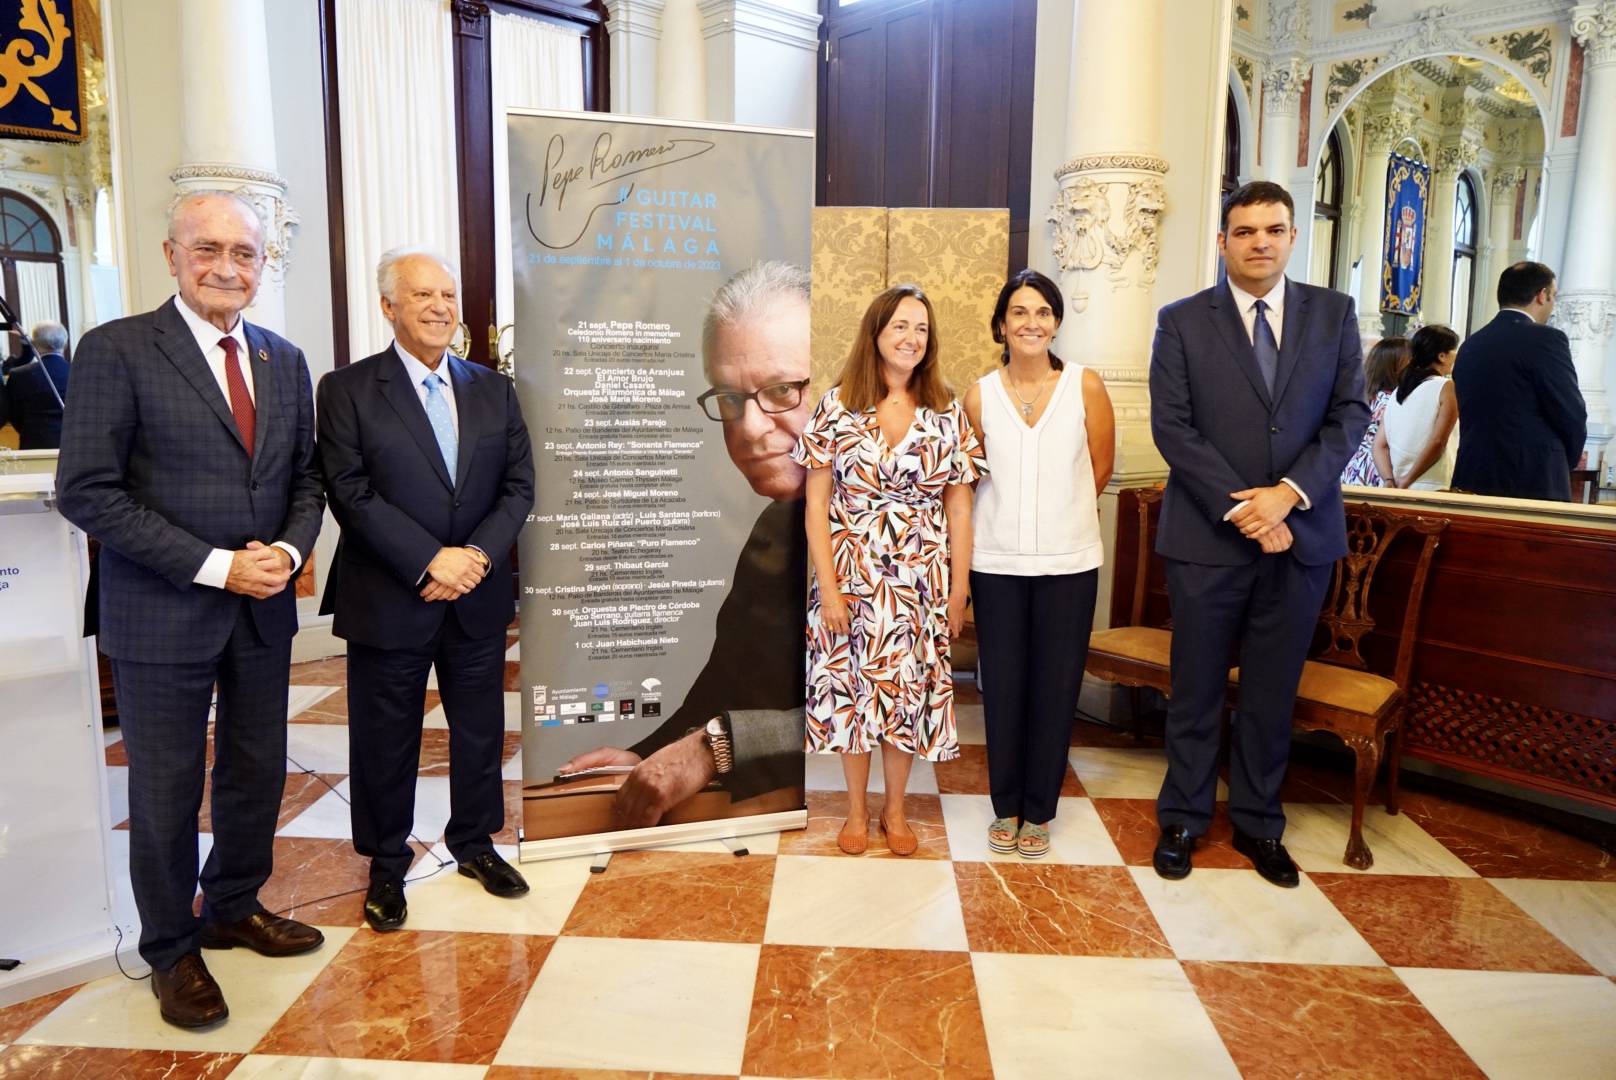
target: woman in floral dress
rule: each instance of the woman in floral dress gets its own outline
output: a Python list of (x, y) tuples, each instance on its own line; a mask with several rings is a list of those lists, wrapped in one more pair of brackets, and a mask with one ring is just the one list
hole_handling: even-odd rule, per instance
[(941, 379), (932, 305), (916, 285), (898, 285), (880, 294), (867, 311), (838, 383), (821, 399), (792, 456), (808, 469), (806, 529), (814, 573), (808, 608), (809, 663), (806, 741), (809, 752), (841, 753), (850, 811), (837, 843), (849, 855), (866, 851), (869, 825), (866, 797), (871, 751), (881, 742), (886, 795), (880, 819), (890, 852), (907, 856), (919, 846), (904, 812), (904, 793), (915, 753), (935, 762), (958, 757), (948, 642), (963, 627), (969, 587), (971, 490), (968, 485), (985, 471), (985, 459), (963, 411)]
[(1391, 482), (1380, 474), (1373, 456), (1375, 437), (1400, 378), (1409, 361), (1409, 339), (1402, 337), (1387, 337), (1379, 340), (1370, 350), (1365, 361), (1366, 384), (1371, 408), (1371, 419), (1358, 449), (1345, 468), (1342, 477), (1342, 485), (1377, 487), (1392, 486)]

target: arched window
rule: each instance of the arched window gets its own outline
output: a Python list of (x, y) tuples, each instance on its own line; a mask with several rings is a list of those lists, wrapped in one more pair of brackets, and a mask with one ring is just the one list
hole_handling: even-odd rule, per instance
[(1238, 109), (1232, 87), (1227, 94), (1224, 148), (1222, 169), (1221, 192), (1225, 197), (1239, 186), (1239, 178), (1241, 154), (1241, 135)]
[(1327, 137), (1316, 176), (1310, 283), (1330, 288), (1335, 288), (1342, 212), (1343, 182), (1342, 151), (1338, 133), (1333, 129)]
[(1453, 257), (1450, 317), (1449, 325), (1463, 336), (1469, 335), (1473, 306), (1474, 277), (1477, 249), (1477, 216), (1479, 208), (1474, 185), (1469, 173), (1460, 173), (1456, 192), (1453, 228)]
[[(55, 321), (67, 326), (67, 298), (60, 237), (54, 224), (40, 205), (17, 191), (0, 189), (0, 286), (22, 326), (27, 327), (41, 321)], [(9, 355), (20, 354), (20, 340), (14, 332), (10, 337)]]

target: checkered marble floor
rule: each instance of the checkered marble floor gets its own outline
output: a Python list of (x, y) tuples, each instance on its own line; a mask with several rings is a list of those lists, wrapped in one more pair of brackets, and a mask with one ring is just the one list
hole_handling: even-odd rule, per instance
[[(921, 849), (908, 860), (891, 857), (873, 821), (871, 851), (851, 859), (834, 847), (847, 799), (835, 759), (810, 758), (807, 830), (756, 839), (742, 858), (714, 843), (617, 855), (600, 875), (582, 858), (523, 864), (532, 894), (502, 902), (454, 872), (440, 841), (447, 810), (447, 735), (435, 694), (428, 698), (406, 930), (378, 936), (362, 924), (365, 865), (348, 843), (343, 659), (294, 668), (287, 785), (266, 905), (324, 927), (327, 943), (312, 955), (272, 961), (240, 950), (205, 954), (231, 1005), (231, 1019), (211, 1031), (185, 1032), (161, 1023), (147, 983), (112, 977), (0, 1011), (0, 1077), (465, 1080), (662, 1077), (965, 1078), (1433, 1077), (1616, 1078), (1616, 860), (1598, 848), (1522, 818), (1409, 789), (1401, 816), (1370, 810), (1371, 873), (1343, 867), (1349, 775), (1296, 764), (1287, 782), (1288, 846), (1305, 874), (1295, 891), (1267, 886), (1233, 850), (1221, 811), (1187, 881), (1167, 883), (1150, 871), (1154, 798), (1165, 765), (1158, 743), (1079, 723), (1049, 855), (1037, 864), (991, 852), (980, 704), (961, 686), (962, 758), (915, 768), (910, 807)], [(506, 780), (510, 822), (498, 841), (513, 860), (520, 771), (518, 695), (509, 693)], [(107, 754), (115, 792), (125, 786), (122, 747), (111, 734)], [(517, 687), (513, 645), (506, 690)]]

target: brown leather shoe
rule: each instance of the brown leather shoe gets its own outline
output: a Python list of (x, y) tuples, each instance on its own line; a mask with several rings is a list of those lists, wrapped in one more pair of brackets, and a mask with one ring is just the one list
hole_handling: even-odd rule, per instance
[(226, 1019), (229, 1011), (218, 985), (209, 972), (199, 952), (191, 952), (182, 957), (175, 967), (165, 972), (153, 972), (151, 982), (153, 993), (157, 997), (162, 1018), (171, 1024), (186, 1028), (204, 1027)]
[(203, 948), (228, 949), (239, 946), (248, 948), (266, 956), (276, 957), (302, 954), (318, 948), (324, 941), (322, 932), (311, 926), (264, 911), (260, 911), (246, 919), (230, 924), (210, 923), (203, 928), (200, 941)]

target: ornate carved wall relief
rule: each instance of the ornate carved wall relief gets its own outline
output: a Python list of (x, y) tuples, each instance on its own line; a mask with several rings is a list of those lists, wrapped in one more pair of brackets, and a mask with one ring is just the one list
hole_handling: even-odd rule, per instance
[[(1104, 268), (1113, 290), (1153, 284), (1159, 261), (1159, 222), (1166, 205), (1166, 189), (1161, 179), (1169, 169), (1167, 161), (1150, 155), (1094, 155), (1071, 160), (1055, 172), (1061, 187), (1046, 218), (1052, 227), (1054, 252), (1064, 273), (1089, 272)], [(1091, 294), (1079, 284), (1068, 297), (1073, 315), (1085, 311)]]

